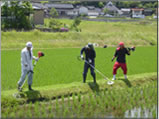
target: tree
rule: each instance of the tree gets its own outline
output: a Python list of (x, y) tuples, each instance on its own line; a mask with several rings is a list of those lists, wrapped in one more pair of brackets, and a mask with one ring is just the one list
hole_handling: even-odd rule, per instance
[(52, 18), (57, 17), (58, 17), (58, 13), (55, 8), (52, 8), (50, 12), (51, 17), (54, 17)]
[(76, 17), (73, 22), (73, 25), (72, 23), (71, 29), (75, 29), (77, 32), (80, 31), (82, 31), (77, 27), (79, 26), (81, 22), (81, 18), (80, 17)]
[(104, 8), (104, 12), (103, 10), (104, 14), (108, 14), (109, 10), (106, 8)]
[(104, 6), (103, 2), (99, 2), (98, 4), (99, 8), (103, 8)]
[(19, 1), (14, 1), (10, 2), (6, 2), (4, 5), (3, 7), (2, 5), (2, 15), (4, 18), (3, 22), (2, 23), (2, 27), (3, 25), (4, 29), (8, 29), (12, 28), (17, 29), (23, 29), (27, 30), (32, 28), (31, 27), (30, 14), (34, 12), (33, 11), (31, 4), (28, 2), (24, 2), (24, 1), (20, 3)]

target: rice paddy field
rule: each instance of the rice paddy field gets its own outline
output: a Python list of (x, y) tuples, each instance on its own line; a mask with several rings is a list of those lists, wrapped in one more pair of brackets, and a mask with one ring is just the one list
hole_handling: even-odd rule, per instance
[[(56, 118), (64, 118), (68, 117), (73, 118), (84, 118), (89, 117), (89, 118), (93, 117), (95, 118), (99, 117), (114, 118), (118, 117), (123, 118), (142, 118), (140, 117), (147, 118), (156, 118), (157, 114), (157, 84), (158, 83), (154, 82), (150, 84), (149, 84), (139, 87), (128, 88), (122, 89), (116, 89), (112, 88), (106, 89), (103, 91), (98, 92), (90, 93), (87, 95), (82, 95), (79, 93), (75, 95), (64, 97), (65, 96), (61, 96), (61, 100), (60, 101), (57, 97), (53, 102), (52, 100), (45, 102), (39, 102), (37, 101), (33, 103), (31, 102), (22, 106), (17, 105), (16, 103), (13, 108), (9, 106), (3, 110), (2, 111), (3, 117), (7, 117), (6, 118), (10, 117), (14, 118), (18, 117), (23, 118)], [(26, 110), (24, 116), (24, 110)]]
[[(157, 40), (156, 22), (154, 22), (143, 24), (139, 22), (125, 23), (116, 22), (116, 23), (82, 21), (80, 26), (82, 32), (71, 31), (66, 33), (55, 33), (41, 32), (36, 30), (27, 32), (18, 32), (14, 31), (2, 32), (1, 69), (1, 97), (2, 117), (5, 118), (72, 118), (137, 118), (157, 118), (157, 45)], [(131, 46), (136, 46), (136, 50), (129, 56), (127, 56), (128, 76), (128, 80), (125, 80), (121, 69), (118, 70), (117, 79), (113, 85), (107, 85), (107, 81), (96, 72), (97, 82), (95, 85), (89, 71), (85, 85), (83, 82), (82, 75), (84, 62), (78, 60), (77, 58), (80, 54), (80, 49), (89, 42), (98, 43), (100, 47), (95, 47), (96, 54), (95, 67), (103, 73), (110, 79), (112, 79), (112, 69), (114, 62), (111, 61), (119, 41), (125, 41), (126, 47)], [(19, 80), (21, 73), (20, 54), (22, 49), (27, 41), (32, 41), (34, 47), (33, 52), (36, 57), (38, 51), (42, 51), (45, 53), (45, 57), (41, 57), (34, 69), (33, 86), (34, 91), (28, 91), (27, 86), (27, 80), (25, 83), (23, 92), (19, 93), (17, 90), (17, 81)], [(59, 21), (69, 24), (73, 21), (64, 19)], [(108, 48), (101, 48), (104, 44), (108, 45)], [(47, 26), (48, 19), (46, 19), (45, 23)]]
[[(77, 56), (81, 55), (80, 54), (80, 48), (61, 48), (57, 49), (39, 49), (45, 53), (45, 57), (42, 57), (37, 64), (37, 65), (34, 69), (34, 77), (33, 86), (36, 87), (51, 85), (58, 84), (66, 84), (74, 82), (82, 82), (82, 77), (84, 62), (77, 60)], [(144, 73), (148, 73), (157, 72), (157, 47), (152, 47), (148, 46), (146, 47), (137, 47), (135, 52), (131, 52), (131, 56), (127, 56), (128, 74), (129, 75)], [(17, 88), (17, 83), (20, 77), (21, 73), (20, 55), (21, 51), (19, 50), (11, 51), (5, 50), (7, 51), (2, 51), (2, 90), (6, 90), (15, 89)], [(102, 48), (96, 48), (96, 55), (97, 55), (95, 63), (96, 64), (96, 68), (98, 69), (105, 74), (108, 78), (112, 78), (112, 68), (115, 62), (111, 62), (111, 58), (112, 58), (116, 49), (115, 47), (113, 48), (111, 47), (106, 49)], [(87, 81), (93, 81), (89, 71), (88, 74)], [(103, 76), (102, 78), (97, 72), (97, 81), (99, 80), (103, 80)], [(123, 70), (119, 70), (117, 76), (123, 76), (122, 71)], [(37, 52), (40, 50), (34, 50), (34, 53), (37, 57)]]

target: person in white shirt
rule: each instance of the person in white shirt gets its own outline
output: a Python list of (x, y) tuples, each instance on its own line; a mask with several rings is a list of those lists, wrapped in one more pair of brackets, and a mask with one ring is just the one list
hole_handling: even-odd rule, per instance
[(32, 42), (28, 42), (27, 41), (26, 46), (23, 50), (22, 48), (21, 55), (21, 77), (19, 81), (18, 82), (18, 90), (21, 91), (22, 91), (22, 87), (24, 83), (26, 75), (28, 75), (28, 88), (29, 90), (33, 90), (31, 86), (32, 85), (33, 75), (33, 66), (32, 61), (33, 59), (37, 61), (38, 61), (39, 58), (38, 58), (34, 56), (33, 55), (32, 48), (33, 50), (32, 46)]

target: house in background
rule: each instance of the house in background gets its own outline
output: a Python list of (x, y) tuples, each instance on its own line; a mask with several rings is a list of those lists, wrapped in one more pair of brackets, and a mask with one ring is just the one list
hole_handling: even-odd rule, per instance
[(33, 7), (34, 12), (33, 15), (33, 24), (35, 25), (40, 24), (44, 24), (44, 9), (37, 7)]
[(77, 11), (74, 11), (74, 6), (71, 4), (65, 4), (51, 3), (47, 3), (43, 5), (48, 8), (48, 14), (52, 8), (55, 8), (59, 15), (59, 17), (62, 17), (69, 16), (67, 15), (75, 12)]
[(79, 15), (79, 9), (74, 8), (73, 10), (67, 12), (67, 15), (70, 17), (74, 17)]
[(126, 17), (131, 17), (131, 9), (127, 8), (121, 8), (121, 12), (122, 12), (121, 16)]
[(120, 10), (110, 1), (104, 6), (103, 11), (106, 9), (107, 10), (107, 14), (115, 16), (119, 14), (122, 14)]
[[(84, 6), (80, 6), (79, 9), (79, 15), (86, 15), (87, 17), (88, 13), (88, 8)], [(77, 6), (77, 8), (78, 8), (78, 7)]]
[(132, 8), (131, 11), (131, 17), (134, 18), (145, 18), (144, 11), (144, 9), (140, 8)]
[(151, 9), (144, 9), (144, 15), (147, 16), (152, 16), (153, 12), (153, 10)]
[(99, 8), (97, 8), (93, 6), (87, 6), (88, 10), (88, 15), (90, 18), (94, 18), (98, 17), (101, 13), (102, 10)]
[(34, 26), (35, 25), (40, 24), (44, 24), (44, 19), (45, 11), (47, 8), (41, 4), (39, 3), (32, 3), (32, 7), (34, 11), (33, 15), (32, 13), (33, 21)]

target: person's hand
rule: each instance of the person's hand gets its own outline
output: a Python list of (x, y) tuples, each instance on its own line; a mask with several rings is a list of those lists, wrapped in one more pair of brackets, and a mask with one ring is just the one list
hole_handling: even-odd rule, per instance
[(128, 51), (131, 52), (129, 51), (133, 49), (129, 47), (128, 47)]
[(39, 59), (40, 58), (35, 58), (36, 63)]
[(90, 63), (92, 63), (92, 60), (90, 59), (87, 61)]
[(81, 54), (81, 59), (84, 60), (84, 56), (82, 55)]
[(113, 57), (111, 61), (112, 61), (113, 63), (114, 59)]

